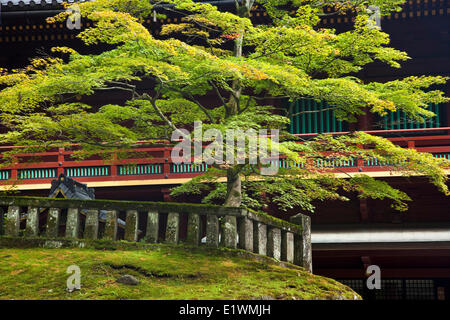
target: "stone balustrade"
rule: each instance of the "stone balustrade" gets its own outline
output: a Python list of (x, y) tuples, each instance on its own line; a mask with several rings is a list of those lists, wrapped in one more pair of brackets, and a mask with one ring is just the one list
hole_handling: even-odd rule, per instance
[(100, 239), (138, 241), (152, 243), (163, 242), (172, 244), (185, 243), (198, 246), (202, 245), (218, 247), (238, 248), (302, 266), (312, 272), (311, 253), (310, 218), (300, 214), (291, 218), (291, 223), (262, 213), (240, 208), (195, 204), (101, 200), (63, 199), (28, 197), (0, 197), (0, 222), (5, 219), (4, 235), (12, 237), (34, 237), (43, 236), (51, 238)]

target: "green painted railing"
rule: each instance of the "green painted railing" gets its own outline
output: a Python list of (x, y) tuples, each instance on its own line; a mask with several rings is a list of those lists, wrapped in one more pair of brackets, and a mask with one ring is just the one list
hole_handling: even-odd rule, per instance
[(290, 125), (289, 129), (290, 133), (295, 134), (317, 133), (338, 132), (348, 131), (348, 123), (336, 120), (335, 111), (325, 102), (317, 102), (313, 100), (303, 99), (292, 102), (287, 102), (286, 107), (288, 108), (290, 117)]
[(385, 116), (381, 118), (382, 124), (377, 125), (384, 130), (401, 130), (410, 129), (433, 128), (439, 128), (445, 125), (443, 119), (442, 115), (443, 109), (443, 105), (431, 104), (426, 109), (433, 112), (437, 115), (434, 117), (426, 118), (424, 122), (422, 123), (416, 120), (410, 118), (402, 111), (390, 112)]
[(142, 175), (157, 174), (161, 174), (162, 172), (162, 165), (160, 164), (141, 164), (139, 165), (122, 165), (118, 167), (118, 174), (121, 175)]
[(206, 163), (196, 164), (187, 164), (181, 163), (183, 164), (172, 164), (171, 167), (171, 173), (197, 173), (204, 172), (208, 169), (208, 165)]
[(91, 177), (104, 176), (108, 176), (110, 175), (110, 171), (108, 166), (94, 166), (90, 167), (76, 167), (66, 168), (65, 171), (66, 176), (71, 177)]
[(271, 160), (271, 164), (274, 165), (278, 165), (279, 168), (284, 168), (286, 169), (294, 167), (304, 167), (304, 165), (303, 164), (295, 163), (294, 161), (286, 159), (280, 159), (278, 160)]
[(8, 180), (10, 177), (10, 170), (0, 170), (0, 180)]
[(55, 178), (56, 176), (56, 171), (58, 171), (54, 168), (37, 168), (35, 169), (22, 169), (18, 170), (18, 178), (21, 179), (36, 179)]
[(348, 167), (355, 167), (357, 163), (358, 162), (354, 159), (346, 159), (348, 160), (340, 159), (316, 159), (315, 162), (315, 166), (319, 168), (327, 168)]
[[(352, 159), (315, 159), (314, 161), (315, 167), (320, 168), (328, 168), (351, 167), (357, 167), (357, 159)], [(404, 163), (397, 160), (387, 160), (381, 161), (376, 158), (372, 158), (368, 159), (365, 159), (363, 165), (366, 167), (387, 166), (391, 166), (398, 165)], [(277, 165), (281, 168), (285, 168), (286, 169), (294, 167), (304, 167), (304, 164), (299, 164), (287, 159), (281, 159), (277, 160), (271, 160), (271, 163)], [(450, 153), (436, 153), (432, 155), (437, 158), (444, 158), (450, 160)]]
[(405, 162), (404, 161), (402, 162), (397, 161), (399, 160), (390, 160), (380, 161), (380, 160), (376, 158), (373, 158), (369, 159), (365, 159), (364, 162), (364, 166), (370, 167), (381, 166), (391, 166), (400, 164)]
[(435, 157), (438, 158), (444, 158), (450, 160), (450, 153), (436, 153), (432, 155)]
[[(376, 158), (370, 158), (372, 159), (368, 159), (364, 160), (364, 166), (370, 167), (379, 166), (391, 166), (401, 164), (405, 161), (401, 162), (397, 161), (399, 160), (394, 160), (380, 161)], [(437, 158), (444, 158), (450, 160), (450, 153), (436, 153), (432, 155)]]
[[(357, 165), (357, 161), (354, 159), (341, 160), (339, 159), (316, 159), (315, 161), (314, 159), (315, 166), (319, 168), (327, 168), (348, 167), (354, 167)], [(271, 160), (271, 164), (277, 165), (281, 168), (285, 168), (286, 169), (296, 167), (303, 168), (304, 166), (303, 164), (295, 163), (294, 161), (286, 159), (281, 159), (277, 160)]]

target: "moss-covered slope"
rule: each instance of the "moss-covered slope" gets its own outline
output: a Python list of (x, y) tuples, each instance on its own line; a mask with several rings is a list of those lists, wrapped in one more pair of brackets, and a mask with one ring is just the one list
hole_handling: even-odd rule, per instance
[[(0, 299), (252, 299), (266, 297), (278, 299), (357, 299), (360, 297), (347, 287), (333, 280), (304, 272), (301, 268), (284, 267), (273, 262), (261, 261), (256, 255), (251, 256), (236, 250), (199, 248), (162, 245), (154, 245), (143, 249), (128, 249), (104, 250), (81, 248), (62, 248), (58, 249), (30, 248), (23, 249), (0, 248)], [(81, 290), (70, 293), (66, 292), (67, 268), (71, 265), (78, 265), (81, 269)], [(118, 283), (116, 279), (124, 274), (131, 274), (141, 281), (139, 285), (133, 287)]]

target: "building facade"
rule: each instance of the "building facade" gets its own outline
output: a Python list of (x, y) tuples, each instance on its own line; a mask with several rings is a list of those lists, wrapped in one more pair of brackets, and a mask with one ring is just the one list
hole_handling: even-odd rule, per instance
[[(352, 202), (317, 204), (317, 211), (312, 217), (313, 273), (337, 279), (349, 285), (368, 299), (450, 299), (450, 199), (439, 193), (422, 177), (403, 178), (392, 171), (389, 164), (358, 160), (354, 161), (317, 163), (318, 166), (335, 168), (349, 174), (363, 172), (387, 181), (409, 194), (414, 199), (406, 213), (395, 212), (381, 200), (361, 200), (351, 194)], [(206, 170), (208, 165), (196, 166), (171, 163), (169, 147), (151, 147), (144, 143), (137, 149), (143, 156), (106, 164), (100, 158), (93, 157), (81, 162), (75, 162), (70, 157), (73, 150), (58, 148), (40, 155), (41, 162), (28, 164), (26, 160), (37, 155), (24, 155), (14, 167), (0, 169), (0, 181), (6, 184), (16, 180), (23, 195), (48, 196), (52, 181), (62, 173), (95, 189), (96, 198), (110, 199), (170, 201), (170, 188), (186, 181)], [(358, 75), (364, 80), (381, 82), (414, 75), (450, 75), (450, 8), (447, 0), (416, 0), (406, 2), (403, 11), (381, 19), (381, 28), (391, 36), (392, 47), (408, 52), (412, 59), (404, 63), (402, 69), (393, 69), (375, 62)], [(386, 137), (398, 145), (450, 159), (450, 104), (428, 105), (437, 116), (429, 119), (424, 123), (416, 123), (400, 112), (393, 112), (384, 117), (376, 117), (370, 114), (360, 117), (357, 123), (350, 124), (336, 120), (331, 110), (291, 117), (290, 132), (307, 139), (321, 133), (341, 134), (350, 131), (359, 130)], [(78, 31), (69, 29), (63, 24), (47, 24), (44, 19), (63, 9), (57, 0), (14, 1), (1, 0), (0, 27), (0, 67), (17, 68), (26, 65), (30, 57), (61, 44), (84, 51), (81, 42), (75, 38)], [(326, 101), (321, 104), (311, 101), (292, 103), (274, 101), (288, 112), (311, 111), (326, 106)], [(369, 290), (366, 285), (366, 270), (369, 265), (380, 266), (382, 290)], [(352, 22), (351, 17), (338, 17), (324, 18), (321, 24), (345, 31)], [(157, 34), (161, 24), (181, 21), (179, 17), (170, 15), (164, 20), (149, 18), (146, 22), (153, 33)], [(267, 18), (267, 14), (257, 6), (252, 13), (252, 19), (262, 24)], [(216, 1), (225, 10), (232, 10), (233, 6), (229, 1)], [(120, 93), (111, 93), (108, 98), (120, 100)], [(449, 84), (441, 88), (450, 97)], [(11, 146), (0, 146), (0, 152), (10, 150)], [(269, 209), (270, 213), (284, 217), (273, 208)], [(82, 27), (90, 26), (90, 21), (82, 21)], [(287, 164), (281, 159), (280, 167)]]

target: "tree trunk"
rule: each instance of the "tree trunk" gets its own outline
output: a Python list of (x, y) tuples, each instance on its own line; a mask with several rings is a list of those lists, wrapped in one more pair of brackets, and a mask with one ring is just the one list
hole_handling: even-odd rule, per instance
[(233, 167), (227, 170), (227, 193), (225, 202), (225, 206), (238, 207), (241, 205), (242, 199), (241, 180), (239, 167)]
[[(240, 173), (241, 169), (240, 165), (233, 165), (231, 168), (227, 169), (227, 193), (225, 203), (226, 206), (239, 207), (242, 202), (242, 193)], [(237, 115), (239, 111), (239, 105), (238, 101), (241, 95), (242, 89), (238, 80), (234, 80), (232, 84), (233, 94), (230, 98), (227, 110), (227, 116)], [(254, 0), (243, 0), (240, 4), (236, 1), (237, 11), (239, 16), (249, 18), (251, 9), (254, 3)], [(244, 35), (244, 29), (239, 34), (234, 43), (234, 52), (236, 57), (241, 57), (242, 55)]]

